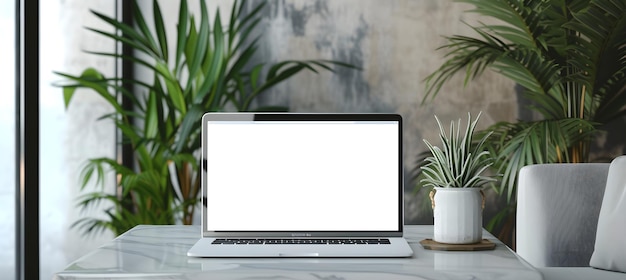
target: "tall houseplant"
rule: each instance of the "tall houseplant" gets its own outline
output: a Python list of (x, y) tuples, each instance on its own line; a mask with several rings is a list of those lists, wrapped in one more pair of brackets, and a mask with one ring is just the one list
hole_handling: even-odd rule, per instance
[[(426, 79), (426, 99), (436, 96), (443, 84), (459, 71), (465, 71), (466, 81), (476, 78), (488, 67), (513, 80), (523, 88), (523, 96), (531, 101), (530, 109), (539, 113), (543, 119), (534, 121), (500, 122), (486, 129), (493, 132), (486, 144), (496, 160), (494, 168), (504, 176), (495, 189), (505, 195), (509, 204), (515, 206), (517, 171), (525, 165), (538, 163), (583, 162), (589, 161), (589, 150), (590, 144), (600, 127), (626, 114), (626, 13), (626, 1), (616, 0), (457, 0), (474, 6), (471, 11), (496, 20), (500, 23), (471, 26), (478, 37), (458, 36), (447, 37), (447, 43), (439, 49), (446, 50), (446, 61)], [(506, 211), (499, 218), (507, 216)]]
[(482, 238), (482, 213), (485, 199), (481, 187), (487, 183), (496, 180), (489, 176), (482, 175), (493, 163), (492, 159), (483, 146), (490, 134), (485, 135), (477, 142), (473, 140), (475, 128), (479, 119), (480, 115), (472, 123), (470, 114), (468, 114), (468, 120), (463, 134), (461, 134), (461, 119), (457, 123), (456, 129), (453, 121), (450, 126), (448, 135), (439, 120), (435, 115), (440, 132), (441, 148), (433, 145), (428, 141), (424, 140), (430, 152), (430, 156), (426, 157), (421, 168), (424, 176), (421, 180), (425, 187), (432, 188), (430, 194), (434, 215), (434, 235), (433, 240), (441, 243), (468, 244), (480, 242)]
[[(132, 49), (136, 55), (128, 56), (115, 53), (89, 53), (126, 61), (145, 68), (152, 74), (152, 81), (145, 81), (134, 78), (108, 78), (94, 68), (88, 68), (78, 76), (66, 73), (55, 73), (67, 79), (58, 86), (62, 86), (67, 107), (78, 88), (90, 88), (111, 104), (115, 112), (102, 118), (111, 119), (122, 134), (124, 144), (130, 144), (134, 152), (135, 166), (124, 166), (114, 158), (92, 158), (83, 170), (82, 181), (83, 189), (94, 176), (102, 184), (107, 170), (112, 169), (118, 176), (118, 184), (123, 190), (115, 196), (99, 190), (85, 195), (79, 201), (84, 208), (107, 200), (114, 205), (106, 210), (107, 219), (85, 217), (74, 224), (87, 232), (110, 229), (117, 235), (138, 224), (171, 224), (177, 222), (191, 224), (200, 189), (197, 153), (200, 147), (200, 119), (203, 112), (229, 110), (245, 111), (254, 110), (270, 110), (276, 108), (251, 108), (255, 98), (273, 86), (304, 70), (316, 72), (319, 68), (332, 71), (333, 65), (350, 66), (339, 62), (315, 60), (309, 61), (284, 61), (269, 66), (264, 63), (250, 65), (257, 49), (257, 40), (250, 37), (260, 20), (259, 12), (265, 6), (263, 1), (247, 14), (242, 13), (245, 1), (234, 1), (228, 26), (222, 26), (220, 13), (217, 9), (211, 24), (205, 1), (200, 0), (200, 16), (198, 26), (194, 16), (190, 14), (186, 0), (180, 1), (175, 50), (168, 50), (168, 39), (158, 1), (153, 1), (153, 31), (149, 27), (135, 0), (132, 2), (134, 25), (124, 23), (94, 11), (93, 14), (114, 28), (118, 32), (88, 29)], [(133, 110), (127, 110), (120, 100), (123, 95), (132, 105)]]

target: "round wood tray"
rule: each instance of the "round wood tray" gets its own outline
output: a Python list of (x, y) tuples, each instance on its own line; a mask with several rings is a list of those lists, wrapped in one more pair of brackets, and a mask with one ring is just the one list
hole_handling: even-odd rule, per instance
[(474, 251), (493, 250), (496, 246), (496, 244), (486, 239), (484, 239), (480, 242), (472, 244), (452, 244), (440, 243), (435, 241), (431, 239), (423, 239), (420, 243), (424, 249), (432, 250), (447, 251)]

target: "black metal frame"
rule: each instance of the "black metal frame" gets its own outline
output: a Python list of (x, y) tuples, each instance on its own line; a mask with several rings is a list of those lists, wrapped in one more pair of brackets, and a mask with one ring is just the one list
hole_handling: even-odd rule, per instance
[[(134, 168), (134, 161), (133, 148), (131, 144), (119, 142), (122, 143), (120, 160), (123, 165), (129, 168)], [(118, 5), (121, 5), (121, 17), (123, 22), (132, 26), (133, 22), (133, 14), (131, 1), (118, 0)], [(121, 60), (121, 73), (118, 73), (118, 76), (130, 79), (134, 78), (134, 64), (129, 60)], [(129, 97), (120, 94), (122, 99), (122, 107), (127, 111), (133, 111), (132, 102)], [(129, 45), (125, 44), (121, 48), (121, 54), (125, 56), (133, 56), (133, 50)], [(123, 82), (122, 87), (133, 93), (134, 84), (127, 82)]]
[(39, 0), (22, 1), (16, 1), (16, 58), (15, 62), (16, 90), (16, 144), (16, 249), (16, 279), (39, 279), (40, 268), (39, 255)]

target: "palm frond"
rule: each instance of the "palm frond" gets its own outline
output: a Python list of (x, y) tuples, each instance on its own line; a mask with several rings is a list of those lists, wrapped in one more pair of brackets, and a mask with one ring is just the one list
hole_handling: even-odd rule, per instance
[(594, 123), (581, 119), (572, 119), (535, 121), (537, 122), (498, 123), (485, 130), (491, 133), (489, 142), (492, 143), (491, 156), (496, 159), (494, 165), (501, 176), (502, 184), (496, 189), (500, 193), (505, 193), (508, 201), (515, 201), (514, 197), (518, 171), (524, 166), (534, 164), (562, 162), (569, 162), (567, 150), (574, 144), (591, 136), (596, 130)]
[(509, 50), (507, 45), (503, 42), (479, 29), (474, 29), (481, 35), (484, 40), (463, 36), (455, 36), (447, 38), (449, 43), (439, 48), (449, 50), (445, 56), (449, 59), (435, 71), (423, 80), (426, 82), (426, 90), (423, 102), (430, 98), (434, 98), (440, 90), (442, 86), (461, 70), (466, 69), (465, 82), (476, 77), (483, 73), (487, 66), (498, 60), (501, 57)]
[(514, 81), (525, 89), (524, 93), (538, 105), (534, 108), (547, 118), (556, 118), (562, 116), (566, 108), (564, 108), (561, 69), (553, 60), (548, 60), (535, 51), (523, 49), (517, 49), (511, 51), (493, 63), (492, 67), (500, 73)]
[(570, 49), (571, 62), (575, 70), (569, 78), (584, 85), (590, 96), (585, 107), (588, 115), (597, 121), (608, 122), (623, 114), (626, 109), (618, 105), (614, 107), (615, 101), (623, 101), (619, 104), (625, 104), (624, 89), (626, 85), (626, 35), (626, 3), (617, 0), (597, 1), (591, 1), (588, 8), (572, 15), (574, 19), (563, 27), (581, 34), (575, 37), (575, 43), (571, 45)]
[(474, 12), (485, 16), (499, 20), (506, 25), (496, 24), (487, 25), (483, 24), (481, 28), (490, 31), (497, 37), (501, 38), (505, 41), (529, 48), (541, 48), (545, 44), (542, 40), (542, 34), (545, 32), (546, 26), (540, 23), (543, 19), (543, 11), (549, 7), (548, 1), (539, 0), (528, 0), (524, 1), (518, 0), (495, 0), (491, 1), (473, 0), (459, 0), (457, 1), (473, 5), (475, 7), (469, 12)]

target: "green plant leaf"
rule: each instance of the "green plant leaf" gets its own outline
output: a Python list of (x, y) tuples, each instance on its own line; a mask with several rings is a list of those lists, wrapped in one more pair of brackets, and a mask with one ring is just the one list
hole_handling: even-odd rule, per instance
[[(110, 33), (90, 28), (87, 29), (103, 35), (125, 43), (130, 46), (142, 51), (151, 56), (155, 57), (159, 57), (159, 53), (157, 49), (154, 48), (155, 44), (141, 34), (133, 29), (132, 27), (122, 22), (117, 21), (114, 19), (98, 12), (92, 11), (94, 15), (117, 29), (122, 31), (123, 36), (118, 36), (113, 33)], [(139, 11), (138, 7), (136, 10)]]
[[(163, 53), (159, 50), (159, 46), (155, 40), (153, 35), (146, 23), (143, 15), (140, 8), (137, 3), (137, 0), (133, 0), (132, 2), (133, 19), (135, 23), (138, 27), (142, 35), (137, 35), (136, 39), (145, 42), (145, 45), (151, 50), (154, 55), (153, 57), (163, 57)], [(159, 10), (157, 1), (153, 1), (154, 16), (157, 12)], [(155, 25), (158, 25), (157, 20), (155, 17)], [(133, 32), (128, 34), (134, 34)]]
[[(192, 53), (192, 57), (187, 57), (187, 62), (189, 66), (189, 80), (188, 84), (190, 84), (192, 79), (196, 77), (197, 73), (201, 68), (202, 62), (204, 61), (203, 57), (206, 52), (209, 45), (210, 33), (210, 28), (206, 5), (205, 1), (200, 1), (201, 7), (201, 11), (200, 26), (198, 30), (197, 36), (197, 41), (194, 45), (188, 44), (189, 52)], [(216, 24), (219, 22), (219, 9), (215, 18)], [(213, 27), (216, 29), (219, 27), (215, 26)]]
[(105, 80), (101, 74), (96, 70), (92, 68), (87, 68), (79, 77), (57, 72), (54, 73), (56, 74), (78, 83), (70, 86), (71, 90), (64, 91), (64, 100), (67, 108), (68, 105), (75, 92), (75, 89), (79, 87), (83, 87), (92, 89), (107, 101), (111, 105), (112, 105), (117, 112), (123, 113), (124, 111), (112, 94), (108, 92), (106, 83), (104, 83)]
[(158, 4), (158, 0), (153, 0), (153, 13), (155, 28), (161, 53), (161, 57), (164, 61), (168, 61), (169, 57), (169, 53), (167, 43), (167, 38), (163, 18), (161, 14), (161, 10)]
[(176, 142), (174, 151), (177, 153), (190, 150), (187, 146), (189, 143), (182, 139), (189, 139), (190, 134), (194, 132), (198, 132), (200, 128), (200, 121), (201, 117), (205, 112), (201, 105), (195, 105), (191, 107), (183, 119), (180, 128), (180, 139)]
[(167, 95), (171, 98), (172, 104), (175, 108), (183, 114), (187, 112), (186, 102), (180, 85), (175, 77), (168, 69), (167, 64), (160, 62), (156, 62), (156, 69), (160, 75), (162, 77), (167, 89)]
[[(187, 0), (181, 0), (180, 3), (178, 20), (177, 27), (177, 43), (175, 63), (175, 73), (179, 73), (180, 66), (181, 64), (181, 60), (186, 48), (187, 36), (187, 31), (189, 19), (189, 14), (188, 9)], [(191, 22), (193, 23), (193, 19)]]
[[(210, 65), (203, 81), (198, 89), (198, 93), (195, 98), (195, 102), (199, 103), (208, 98), (208, 108), (211, 112), (215, 108), (216, 100), (219, 100), (222, 93), (221, 89), (223, 82), (222, 78), (223, 74), (222, 68), (226, 65), (224, 54), (224, 36), (221, 24), (221, 20), (218, 13), (215, 20), (213, 33), (214, 45), (213, 55), (210, 58)], [(215, 87), (217, 90), (210, 90)], [(213, 86), (217, 84), (217, 87)]]

